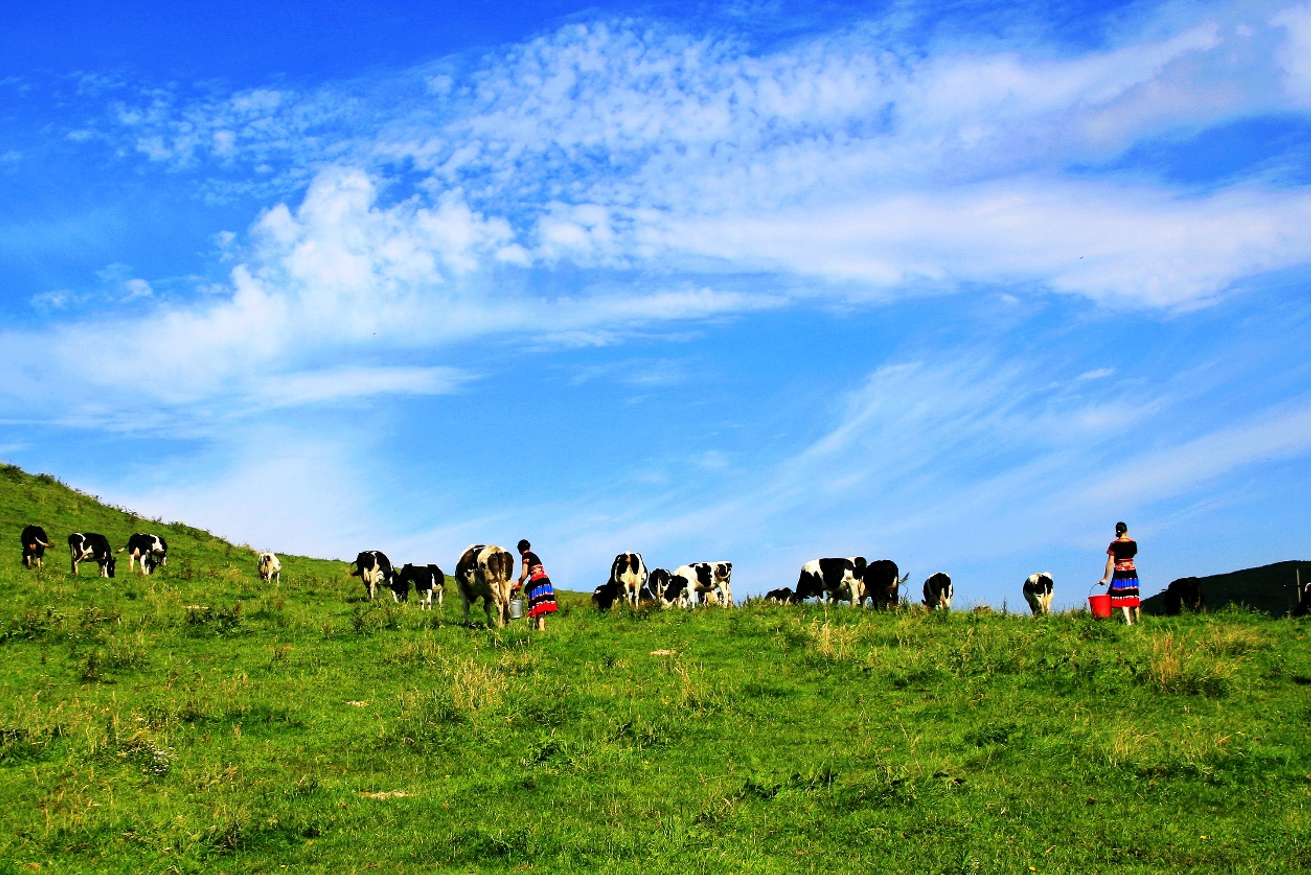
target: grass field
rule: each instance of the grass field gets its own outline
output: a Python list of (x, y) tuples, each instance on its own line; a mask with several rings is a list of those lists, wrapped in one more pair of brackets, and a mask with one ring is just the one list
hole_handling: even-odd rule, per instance
[[(439, 612), (361, 600), (362, 588), (340, 562), (286, 557), (280, 586), (258, 582), (253, 552), (191, 528), (141, 520), (45, 479), (2, 467), (0, 484), (0, 649), (5, 667), (0, 714), (0, 872), (1016, 872), (1283, 872), (1311, 870), (1311, 623), (1240, 611), (1150, 620), (1135, 629), (1073, 613), (1040, 620), (1014, 615), (752, 605), (733, 610), (598, 613), (574, 593), (545, 633), (460, 627), (457, 598)], [(28, 522), (40, 522), (60, 546), (70, 530), (99, 530), (120, 546), (134, 530), (158, 531), (170, 541), (170, 563), (153, 577), (69, 575), (66, 550), (55, 548), (42, 572), (22, 569), (17, 533)]]

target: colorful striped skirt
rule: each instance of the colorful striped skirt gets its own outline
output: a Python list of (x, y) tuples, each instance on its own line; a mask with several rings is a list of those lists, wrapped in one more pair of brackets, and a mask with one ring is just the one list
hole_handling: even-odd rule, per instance
[(1112, 608), (1135, 608), (1140, 607), (1139, 588), (1139, 579), (1135, 577), (1113, 578), (1109, 592)]
[(558, 610), (553, 588), (549, 578), (543, 573), (539, 576), (533, 576), (528, 582), (527, 586), (529, 607), (528, 612), (528, 618), (536, 618)]

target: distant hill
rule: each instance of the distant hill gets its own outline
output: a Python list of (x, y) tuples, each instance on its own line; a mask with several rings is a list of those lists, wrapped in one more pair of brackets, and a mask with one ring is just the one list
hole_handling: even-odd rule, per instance
[[(1311, 562), (1289, 560), (1268, 565), (1198, 578), (1201, 584), (1209, 610), (1216, 610), (1231, 604), (1241, 605), (1278, 617), (1286, 616), (1298, 602), (1297, 582), (1299, 578), (1303, 586), (1311, 579)], [(1150, 614), (1164, 614), (1164, 591), (1142, 601), (1144, 612)]]

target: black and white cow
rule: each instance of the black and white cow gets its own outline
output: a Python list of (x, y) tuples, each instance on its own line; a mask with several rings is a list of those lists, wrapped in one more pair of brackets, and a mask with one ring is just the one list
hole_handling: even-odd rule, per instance
[(783, 604), (793, 604), (799, 602), (800, 600), (791, 588), (784, 587), (779, 589), (772, 590), (765, 594), (764, 601), (768, 603)]
[(866, 569), (866, 560), (861, 556), (842, 558), (824, 558), (812, 560), (804, 564), (800, 573), (795, 594), (798, 601), (818, 596), (826, 602), (834, 602), (845, 597), (853, 607), (862, 605), (864, 597), (864, 577)]
[(1297, 617), (1307, 616), (1311, 611), (1311, 580), (1308, 580), (1303, 586), (1298, 603), (1292, 611), (1292, 616)]
[(864, 574), (865, 596), (870, 599), (875, 609), (895, 609), (899, 603), (899, 588), (908, 580), (909, 574), (899, 577), (898, 565), (890, 559), (880, 559), (867, 564)]
[(495, 621), (496, 626), (504, 626), (509, 620), (510, 601), (515, 582), (513, 578), (514, 558), (509, 552), (496, 545), (472, 545), (465, 550), (457, 564), (455, 573), (456, 583), (462, 599), (465, 625), (469, 625), (469, 609), (472, 601), (481, 598), (489, 627), (493, 622), (493, 606), (496, 610)]
[(684, 607), (689, 605), (691, 597), (687, 579), (681, 577), (676, 580), (668, 570), (663, 568), (657, 568), (649, 571), (647, 587), (663, 608), (675, 606)]
[(34, 525), (29, 525), (23, 529), (21, 535), (23, 563), (29, 569), (42, 567), (45, 549), (52, 546), (46, 533), (42, 527)]
[(599, 611), (605, 612), (610, 610), (616, 602), (625, 597), (625, 593), (621, 584), (612, 580), (595, 588), (591, 598), (592, 603), (596, 606)]
[(1195, 577), (1187, 577), (1172, 581), (1167, 587), (1164, 596), (1164, 610), (1167, 615), (1178, 616), (1186, 606), (1192, 613), (1201, 613), (1207, 608), (1201, 580)]
[(937, 572), (929, 577), (924, 583), (923, 592), (924, 605), (931, 609), (946, 610), (950, 608), (954, 592), (951, 578), (945, 572)]
[(720, 562), (694, 562), (679, 567), (671, 573), (671, 583), (676, 584), (681, 578), (693, 606), (699, 600), (709, 603), (718, 602), (727, 608), (734, 606), (731, 591), (732, 562), (718, 561)]
[(622, 596), (633, 606), (637, 605), (640, 591), (647, 581), (648, 573), (641, 553), (627, 552), (616, 555), (612, 565), (609, 582), (622, 588)]
[(638, 601), (639, 607), (658, 603), (662, 600), (656, 594), (648, 577), (648, 583), (643, 586), (639, 592)]
[[(378, 585), (385, 585), (394, 588), (395, 571), (388, 557), (380, 551), (370, 550), (358, 554), (350, 575), (360, 577), (364, 583), (369, 600), (376, 598)], [(394, 590), (393, 597), (399, 601)]]
[(280, 585), (280, 571), (281, 567), (279, 558), (273, 553), (269, 552), (264, 552), (259, 554), (258, 561), (258, 569), (260, 578), (265, 582), (271, 582), (276, 581)]
[(139, 532), (130, 536), (126, 547), (118, 549), (118, 553), (128, 552), (130, 571), (135, 569), (137, 560), (140, 560), (142, 573), (150, 575), (156, 567), (166, 565), (167, 557), (167, 545), (164, 539), (153, 534)]
[(1054, 588), (1054, 580), (1050, 572), (1040, 572), (1029, 575), (1024, 582), (1022, 590), (1023, 596), (1030, 607), (1033, 615), (1049, 615)]
[(406, 563), (397, 576), (397, 585), (392, 589), (395, 596), (397, 586), (402, 590), (401, 600), (407, 600), (410, 583), (413, 583), (421, 609), (431, 609), (434, 591), (436, 594), (439, 607), (443, 605), (444, 597), (445, 576), (439, 566), (432, 563), (418, 566)]
[(95, 561), (100, 567), (99, 577), (115, 578), (116, 560), (108, 540), (104, 535), (96, 533), (72, 533), (68, 538), (72, 567), (72, 574), (77, 576), (79, 563), (86, 561)]

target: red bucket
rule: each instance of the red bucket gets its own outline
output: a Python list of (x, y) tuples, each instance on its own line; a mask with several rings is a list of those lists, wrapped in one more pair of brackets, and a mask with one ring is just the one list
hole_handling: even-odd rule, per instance
[(1108, 618), (1112, 616), (1111, 598), (1110, 594), (1088, 595), (1089, 608), (1094, 617), (1099, 618)]

